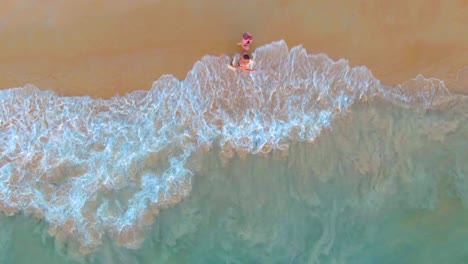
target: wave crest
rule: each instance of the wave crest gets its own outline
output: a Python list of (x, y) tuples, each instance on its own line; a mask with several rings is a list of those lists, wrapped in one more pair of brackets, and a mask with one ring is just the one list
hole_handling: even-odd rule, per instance
[(0, 91), (0, 117), (2, 134), (0, 138), (0, 210), (9, 215), (21, 212), (45, 219), (50, 225), (49, 233), (60, 239), (71, 239), (78, 242), (81, 252), (86, 253), (101, 245), (104, 234), (110, 234), (119, 244), (132, 248), (138, 247), (144, 236), (144, 228), (152, 223), (160, 208), (178, 202), (190, 192), (192, 171), (186, 164), (197, 151), (212, 148), (213, 144), (218, 144), (222, 158), (230, 158), (237, 154), (242, 157), (249, 153), (267, 153), (273, 150), (287, 151), (290, 140), (313, 141), (323, 129), (331, 126), (333, 118), (346, 113), (354, 102), (372, 99), (377, 96), (407, 104), (416, 104), (429, 107), (439, 100), (445, 100), (451, 96), (442, 82), (420, 76), (394, 89), (382, 86), (366, 67), (350, 67), (346, 60), (333, 61), (324, 54), (310, 55), (300, 45), (289, 50), (284, 40), (259, 47), (253, 54), (258, 73), (233, 72), (228, 69), (229, 57), (206, 56), (196, 63), (183, 82), (167, 74), (155, 82), (149, 91), (136, 91), (125, 96), (104, 100), (81, 97), (61, 97), (50, 91), (43, 91), (31, 86)]

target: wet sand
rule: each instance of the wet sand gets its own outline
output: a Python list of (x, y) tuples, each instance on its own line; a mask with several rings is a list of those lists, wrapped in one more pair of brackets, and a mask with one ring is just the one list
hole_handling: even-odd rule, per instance
[(46, 1), (40, 3), (5, 0), (0, 11), (0, 88), (16, 87), (31, 83), (42, 89), (49, 89), (65, 95), (86, 95), (105, 98), (139, 89), (149, 89), (152, 82), (164, 74), (173, 74), (182, 80), (196, 61), (206, 54), (216, 55), (236, 53), (239, 49), (235, 44), (244, 31), (253, 32), (255, 39), (253, 48), (283, 38), (290, 47), (301, 44), (311, 53), (325, 53), (334, 59), (347, 58), (351, 65), (365, 65), (385, 84), (396, 85), (420, 74), (445, 80), (453, 91), (468, 94), (468, 86), (465, 79), (456, 81), (457, 73), (468, 64), (468, 0), (436, 1), (358, 1), (308, 1), (298, 0), (221, 2), (212, 0), (182, 1), (98, 1), (86, 0), (61, 4), (57, 1)]

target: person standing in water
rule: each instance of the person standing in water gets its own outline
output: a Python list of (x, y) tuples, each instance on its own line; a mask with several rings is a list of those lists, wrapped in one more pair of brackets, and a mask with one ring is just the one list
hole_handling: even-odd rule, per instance
[(252, 61), (247, 53), (243, 52), (240, 57), (238, 61), (237, 60), (237, 65), (229, 65), (230, 68), (234, 70), (238, 69), (247, 72), (254, 72), (257, 70), (251, 69), (250, 70), (249, 65)]
[(232, 64), (233, 65), (229, 65), (230, 68), (234, 70), (238, 69), (241, 70), (248, 72), (254, 72), (257, 70), (250, 69), (249, 66), (252, 62), (251, 58), (247, 53), (247, 52), (250, 48), (250, 44), (252, 43), (253, 39), (253, 35), (247, 32), (245, 34), (244, 32), (241, 42), (237, 43), (237, 45), (240, 45), (242, 49), (239, 60), (235, 64), (234, 60)]

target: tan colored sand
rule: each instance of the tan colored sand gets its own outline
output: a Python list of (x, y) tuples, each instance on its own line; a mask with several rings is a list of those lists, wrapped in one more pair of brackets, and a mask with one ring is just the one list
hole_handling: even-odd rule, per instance
[(125, 0), (35, 1), (3, 0), (0, 11), (0, 88), (7, 88), (32, 83), (43, 89), (51, 89), (66, 95), (91, 95), (97, 97), (108, 97), (139, 89), (149, 89), (152, 82), (165, 73), (171, 73), (182, 79), (196, 61), (206, 54), (217, 55), (238, 52), (238, 47), (234, 45), (244, 31), (251, 31), (255, 37), (254, 47), (276, 40), (285, 39), (289, 46), (303, 44), (310, 53), (324, 52), (335, 59), (347, 58), (352, 65), (366, 65), (383, 83), (393, 85), (404, 81), (420, 73), (428, 77), (435, 77), (447, 80), (456, 91), (468, 93), (468, 85), (453, 82), (459, 69), (468, 65), (468, 0), (437, 1), (433, 0), (405, 0), (317, 1), (303, 0), (227, 1), (209, 0), (173, 1)]

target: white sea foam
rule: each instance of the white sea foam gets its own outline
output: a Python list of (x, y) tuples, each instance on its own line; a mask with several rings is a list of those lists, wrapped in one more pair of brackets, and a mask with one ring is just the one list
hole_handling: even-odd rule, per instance
[(286, 151), (291, 141), (312, 141), (318, 137), (323, 129), (332, 126), (333, 119), (346, 113), (352, 104), (378, 97), (403, 104), (427, 109), (453, 98), (442, 81), (419, 76), (395, 88), (384, 87), (365, 66), (350, 67), (346, 60), (333, 61), (324, 54), (310, 55), (300, 45), (289, 50), (284, 40), (257, 48), (254, 54), (256, 73), (232, 72), (225, 66), (230, 62), (227, 56), (216, 57), (206, 56), (196, 63), (183, 82), (170, 75), (160, 77), (149, 91), (139, 91), (107, 100), (100, 100), (87, 97), (61, 97), (50, 91), (43, 91), (31, 86), (0, 91), (0, 191), (0, 210), (9, 215), (21, 212), (45, 219), (50, 225), (50, 233), (58, 238), (77, 241), (82, 252), (88, 252), (100, 245), (105, 234), (109, 234), (121, 245), (132, 248), (138, 247), (144, 237), (144, 228), (152, 223), (160, 208), (178, 202), (190, 192), (193, 170), (186, 164), (198, 150), (219, 148), (221, 157), (228, 159), (235, 155), (266, 153), (277, 150)]

